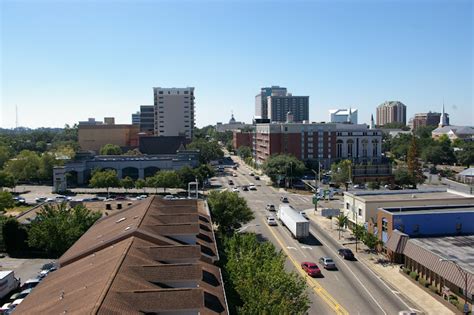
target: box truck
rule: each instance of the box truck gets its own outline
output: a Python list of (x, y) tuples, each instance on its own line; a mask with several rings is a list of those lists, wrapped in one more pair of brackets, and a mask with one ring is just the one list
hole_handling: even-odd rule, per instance
[(303, 239), (309, 236), (309, 221), (302, 216), (299, 211), (298, 211), (291, 206), (287, 204), (280, 204), (279, 209), (277, 213), (278, 218), (284, 226), (286, 226), (291, 233), (293, 237), (299, 240)]
[(11, 292), (14, 290), (18, 289), (20, 285), (20, 281), (19, 280), (15, 278), (14, 271), (10, 270), (6, 270), (8, 271), (0, 271), (0, 298), (4, 298), (6, 296)]

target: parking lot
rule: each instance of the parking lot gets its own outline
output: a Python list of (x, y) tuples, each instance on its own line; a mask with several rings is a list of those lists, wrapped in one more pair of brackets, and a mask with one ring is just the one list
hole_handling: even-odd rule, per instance
[(15, 277), (20, 279), (22, 284), (28, 279), (36, 277), (41, 270), (41, 267), (45, 264), (54, 261), (53, 259), (35, 258), (21, 259), (23, 258), (12, 258), (7, 256), (0, 259), (0, 271), (9, 270), (13, 270), (15, 274)]

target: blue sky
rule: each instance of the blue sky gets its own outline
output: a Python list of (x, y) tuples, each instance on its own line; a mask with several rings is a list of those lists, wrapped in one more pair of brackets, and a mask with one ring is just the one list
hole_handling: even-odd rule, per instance
[(272, 85), (286, 86), (294, 95), (310, 95), (310, 120), (327, 122), (329, 108), (359, 108), (359, 122), (368, 122), (377, 105), (387, 100), (400, 100), (408, 106), (408, 117), (417, 112), (440, 111), (444, 99), (452, 124), (474, 124), (473, 85), (473, 3), (467, 0), (427, 1), (160, 1), (5, 1), (1, 1), (1, 98), (0, 127), (15, 127), (15, 105), (18, 105), (19, 125), (28, 127), (61, 126), (94, 117), (115, 116), (118, 123), (129, 123), (131, 113), (137, 111), (140, 104), (152, 104), (152, 87), (195, 87), (197, 126), (228, 120), (232, 110), (238, 120), (250, 121), (254, 113), (254, 98), (260, 87)]

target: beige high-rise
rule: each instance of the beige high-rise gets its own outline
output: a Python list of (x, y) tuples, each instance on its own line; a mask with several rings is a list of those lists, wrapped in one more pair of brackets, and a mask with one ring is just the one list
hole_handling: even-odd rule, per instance
[(189, 139), (191, 139), (193, 134), (193, 129), (195, 124), (194, 109), (194, 87), (180, 88), (168, 88), (154, 87), (154, 118), (154, 134), (160, 136), (184, 136)]

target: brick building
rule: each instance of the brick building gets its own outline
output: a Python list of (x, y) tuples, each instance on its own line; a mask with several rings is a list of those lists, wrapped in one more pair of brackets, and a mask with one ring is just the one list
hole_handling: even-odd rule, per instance
[[(441, 113), (431, 112), (427, 112), (429, 113), (419, 113), (415, 114), (412, 120), (412, 129), (416, 131), (419, 128), (425, 126), (438, 126), (441, 117)], [(448, 125), (449, 123), (449, 118), (448, 120)]]
[(345, 124), (305, 123), (267, 123), (265, 124), (257, 124), (254, 142), (254, 150), (257, 163), (261, 164), (270, 156), (274, 154), (291, 154), (304, 161), (319, 161), (325, 168), (329, 168), (333, 162), (343, 159), (350, 159), (358, 163), (381, 163), (381, 154), (382, 132), (376, 129), (368, 129), (368, 126), (364, 124), (356, 125)]
[(252, 149), (253, 145), (253, 132), (243, 132), (239, 130), (234, 130), (233, 133), (233, 140), (232, 144), (234, 149), (236, 150), (241, 147), (246, 146)]

